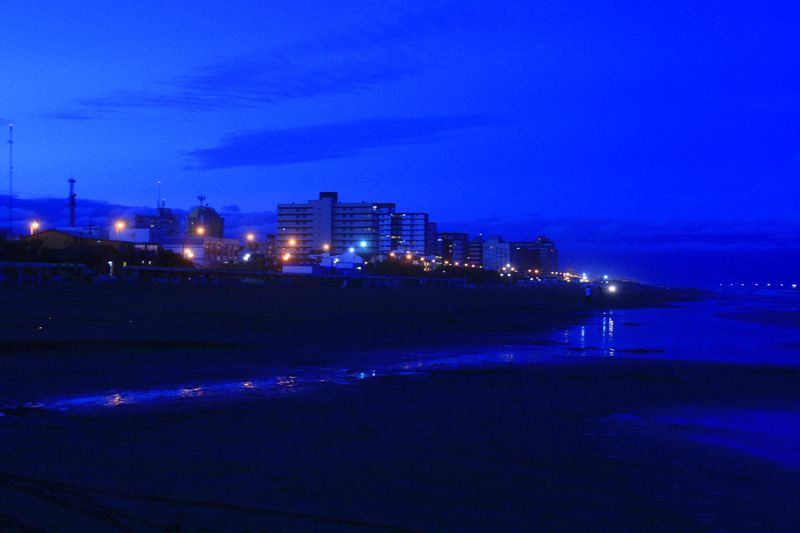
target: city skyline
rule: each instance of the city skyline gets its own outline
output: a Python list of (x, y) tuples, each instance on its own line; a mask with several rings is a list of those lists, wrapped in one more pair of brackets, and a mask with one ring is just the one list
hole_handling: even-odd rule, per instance
[[(375, 3), (354, 8), (315, 3), (302, 14), (283, 1), (261, 6), (191, 2), (183, 10), (144, 1), (135, 9), (88, 1), (69, 6), (35, 2), (8, 7), (6, 36), (0, 46), (8, 81), (0, 89), (0, 119), (15, 122), (15, 191), (19, 207), (43, 197), (62, 197), (68, 177), (78, 179), (78, 201), (103, 200), (131, 208), (155, 204), (157, 179), (164, 182), (163, 194), (170, 206), (188, 210), (199, 193), (207, 194), (215, 205), (268, 225), (275, 204), (308, 198), (323, 190), (335, 190), (348, 199), (386, 198), (408, 209), (427, 212), (448, 230), (505, 234), (522, 240), (544, 232), (560, 242), (569, 262), (600, 270), (614, 269), (650, 281), (705, 283), (715, 278), (758, 279), (767, 264), (780, 279), (796, 271), (798, 160), (797, 108), (793, 101), (798, 58), (785, 53), (797, 39), (791, 23), (798, 8), (789, 5), (755, 12), (726, 4), (685, 5), (654, 3), (621, 10), (609, 3), (568, 6), (505, 2), (488, 7), (478, 3)], [(682, 268), (675, 256), (685, 257), (694, 268)]]

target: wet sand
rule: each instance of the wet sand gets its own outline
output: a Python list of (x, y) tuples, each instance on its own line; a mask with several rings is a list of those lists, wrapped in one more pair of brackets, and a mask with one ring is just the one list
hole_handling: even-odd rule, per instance
[[(800, 488), (800, 435), (773, 428), (796, 422), (800, 396), (800, 368), (777, 366), (585, 357), (562, 363), (486, 367), (374, 378), (346, 385), (322, 384), (309, 391), (288, 380), (271, 396), (206, 397), (189, 386), (187, 397), (166, 402), (62, 412), (32, 409), (7, 410), (0, 420), (0, 530), (95, 531), (111, 530), (252, 531), (318, 530), (513, 531), (645, 531), (798, 530), (800, 513), (793, 501)], [(87, 291), (20, 290), (4, 293), (14, 305), (3, 307), (0, 390), (6, 399), (95, 392), (241, 377), (260, 370), (390, 360), (403, 350), (431, 350), (454, 346), (489, 347), (504, 343), (533, 347), (555, 329), (583, 320), (589, 312), (606, 307), (665, 305), (665, 295), (641, 295), (587, 304), (579, 292), (467, 291), (363, 291), (244, 287), (100, 287)]]
[(262, 375), (271, 368), (358, 365), (378, 359), (391, 359), (410, 350), (432, 350), (490, 346), (511, 342), (532, 343), (554, 329), (581, 321), (594, 309), (662, 305), (675, 295), (656, 290), (640, 294), (620, 294), (606, 300), (600, 295), (587, 304), (579, 287), (569, 290), (500, 289), (442, 290), (342, 289), (315, 287), (212, 286), (0, 287), (0, 403), (68, 394), (184, 385)]
[(500, 530), (645, 531), (797, 530), (800, 512), (792, 502), (800, 489), (800, 470), (778, 461), (698, 438), (697, 434), (730, 436), (730, 431), (692, 428), (681, 422), (662, 422), (663, 414), (680, 413), (685, 406), (732, 409), (792, 409), (800, 403), (800, 370), (776, 367), (662, 361), (585, 359), (566, 364), (440, 372), (426, 377), (404, 376), (367, 381), (351, 386), (329, 386), (309, 395), (291, 393), (265, 400), (171, 402), (155, 408), (123, 406), (118, 410), (70, 415), (48, 412), (3, 417), (0, 444), (0, 524), (4, 529), (41, 528), (48, 530), (338, 530), (496, 531)]

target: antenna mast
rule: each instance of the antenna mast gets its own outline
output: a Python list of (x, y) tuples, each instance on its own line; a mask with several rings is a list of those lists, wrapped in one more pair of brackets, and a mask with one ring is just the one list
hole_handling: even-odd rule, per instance
[(161, 182), (159, 179), (157, 182), (158, 197), (157, 195), (157, 210), (162, 207), (161, 206), (161, 201), (162, 203), (161, 194)]
[(13, 236), (13, 124), (10, 123), (8, 127), (9, 131), (9, 136), (8, 140), (9, 148), (9, 212), (8, 217), (9, 237)]
[(74, 192), (74, 185), (76, 181), (72, 176), (68, 181), (70, 185), (69, 203), (70, 217), (70, 227), (75, 227), (76, 196)]

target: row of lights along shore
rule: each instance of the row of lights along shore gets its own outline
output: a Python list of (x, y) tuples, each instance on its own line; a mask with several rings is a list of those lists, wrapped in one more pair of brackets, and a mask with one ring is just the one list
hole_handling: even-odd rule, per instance
[(798, 286), (798, 283), (787, 284), (781, 283), (777, 284), (769, 283), (762, 284), (756, 283), (748, 284), (750, 283), (729, 283), (727, 284), (723, 283), (719, 283), (719, 287), (723, 287), (727, 286), (732, 287), (770, 287), (768, 288), (776, 287), (781, 287), (779, 288), (789, 287), (795, 290)]

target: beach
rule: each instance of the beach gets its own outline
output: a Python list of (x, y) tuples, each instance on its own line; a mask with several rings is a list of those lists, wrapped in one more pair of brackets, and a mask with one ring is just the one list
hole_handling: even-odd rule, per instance
[[(465, 346), (484, 351), (500, 345), (509, 354), (549, 349), (546, 340), (600, 315), (599, 332), (609, 310), (575, 295), (496, 294), (366, 293), (353, 295), (346, 313), (306, 335), (287, 324), (313, 309), (341, 309), (341, 291), (320, 294), (182, 287), (197, 291), (194, 305), (209, 298), (253, 296), (253, 303), (220, 309), (184, 308), (181, 320), (164, 321), (182, 310), (175, 294), (148, 319), (141, 306), (153, 297), (134, 288), (105, 288), (31, 303), (16, 321), (72, 316), (74, 328), (54, 324), (51, 338), (41, 340), (28, 330), (6, 341), (2, 357), (4, 397), (37, 399), (95, 392), (109, 395), (107, 408), (8, 408), (0, 419), (0, 526), (9, 530), (84, 531), (88, 530), (277, 531), (293, 530), (528, 531), (663, 531), (794, 530), (800, 525), (800, 513), (790, 503), (800, 487), (798, 438), (791, 428), (800, 400), (800, 368), (789, 364), (672, 360), (630, 351), (631, 357), (597, 356), (589, 344), (578, 356), (526, 364), (485, 364), (357, 378), (358, 370), (401, 359), (411, 349)], [(283, 379), (267, 394), (244, 386), (242, 394), (203, 395), (206, 380), (235, 379), (283, 368), (315, 368), (332, 362), (350, 369), (351, 380), (304, 386), (301, 380)], [(180, 385), (189, 393), (169, 401), (114, 403), (114, 390)], [(138, 305), (107, 312), (101, 325), (85, 321), (119, 294), (139, 294)], [(299, 306), (284, 312), (270, 306), (257, 324), (240, 319), (263, 307), (268, 294), (274, 303)], [(146, 338), (126, 337), (125, 320), (148, 321)], [(412, 328), (416, 337), (386, 336), (397, 327), (389, 318)], [(614, 329), (637, 332), (648, 326), (626, 321), (624, 312)], [(42, 315), (70, 307), (78, 297), (84, 306), (69, 315)], [(393, 311), (370, 317), (362, 313), (390, 301)], [(665, 300), (627, 301), (628, 306), (668, 305)], [(398, 339), (390, 351), (377, 344), (386, 337)], [(229, 327), (238, 329), (224, 344), (220, 332)], [(182, 323), (206, 317), (196, 331)], [(351, 345), (347, 334), (360, 330), (365, 334)], [(330, 334), (330, 349), (313, 344)], [(268, 329), (264, 316), (284, 327)], [(365, 316), (349, 325), (346, 317)]]

